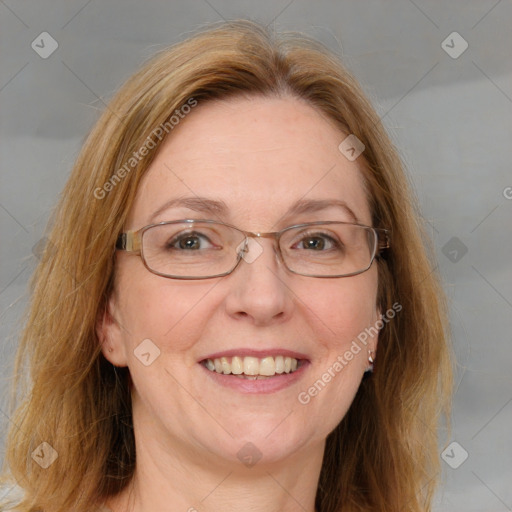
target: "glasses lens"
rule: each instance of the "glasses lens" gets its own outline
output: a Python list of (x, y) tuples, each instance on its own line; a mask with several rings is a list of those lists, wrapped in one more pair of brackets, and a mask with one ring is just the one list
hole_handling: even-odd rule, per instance
[(376, 245), (376, 235), (373, 229), (361, 226), (339, 223), (312, 225), (292, 228), (285, 231), (280, 240), (281, 253), (288, 268), (295, 273), (308, 276), (329, 277), (350, 275), (359, 273), (368, 269), (373, 261)]
[(157, 273), (171, 277), (211, 277), (229, 272), (238, 263), (238, 248), (245, 240), (243, 233), (222, 224), (201, 222), (182, 222), (155, 225), (144, 231), (142, 238), (142, 251), (145, 262), (149, 269)]

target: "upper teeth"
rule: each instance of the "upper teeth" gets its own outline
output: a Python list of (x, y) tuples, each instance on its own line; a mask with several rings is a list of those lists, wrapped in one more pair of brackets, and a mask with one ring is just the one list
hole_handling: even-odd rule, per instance
[(205, 360), (205, 366), (210, 370), (218, 373), (239, 375), (242, 374), (254, 376), (257, 375), (268, 376), (272, 376), (276, 374), (289, 373), (295, 371), (298, 365), (298, 360), (294, 358), (281, 356), (268, 356), (263, 358), (234, 356), (233, 358), (223, 357)]

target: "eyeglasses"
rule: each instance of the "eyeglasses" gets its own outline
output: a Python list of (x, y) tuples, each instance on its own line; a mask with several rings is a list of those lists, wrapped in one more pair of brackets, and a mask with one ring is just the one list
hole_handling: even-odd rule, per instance
[(359, 224), (333, 221), (312, 222), (290, 226), (277, 232), (255, 233), (241, 230), (228, 224), (210, 220), (195, 220), (187, 219), (152, 224), (135, 231), (128, 231), (119, 235), (116, 245), (116, 249), (139, 254), (148, 271), (163, 277), (175, 279), (204, 279), (225, 276), (233, 272), (242, 259), (250, 263), (262, 253), (263, 247), (253, 239), (272, 238), (276, 241), (277, 253), (280, 260), (290, 272), (309, 277), (328, 278), (353, 276), (367, 271), (380, 251), (389, 247), (390, 242), (389, 231)]

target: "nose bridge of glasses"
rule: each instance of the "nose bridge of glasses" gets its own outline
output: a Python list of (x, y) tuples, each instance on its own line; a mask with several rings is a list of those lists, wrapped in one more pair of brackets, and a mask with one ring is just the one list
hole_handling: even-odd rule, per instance
[(239, 258), (241, 258), (248, 263), (254, 262), (264, 251), (264, 245), (257, 239), (269, 238), (274, 240), (273, 249), (273, 254), (280, 253), (280, 251), (277, 243), (275, 243), (278, 239), (278, 232), (254, 232), (238, 230), (244, 237), (242, 241), (238, 245), (236, 249)]

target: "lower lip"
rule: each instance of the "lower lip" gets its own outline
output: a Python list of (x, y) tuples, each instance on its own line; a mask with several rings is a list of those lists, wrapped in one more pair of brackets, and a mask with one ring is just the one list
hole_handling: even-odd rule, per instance
[(277, 375), (263, 379), (258, 379), (254, 380), (241, 378), (231, 375), (227, 375), (208, 370), (203, 364), (199, 363), (202, 369), (217, 383), (223, 386), (243, 393), (252, 394), (267, 394), (279, 391), (293, 384), (301, 378), (309, 365), (309, 361), (303, 361), (302, 366), (292, 373), (275, 374)]

